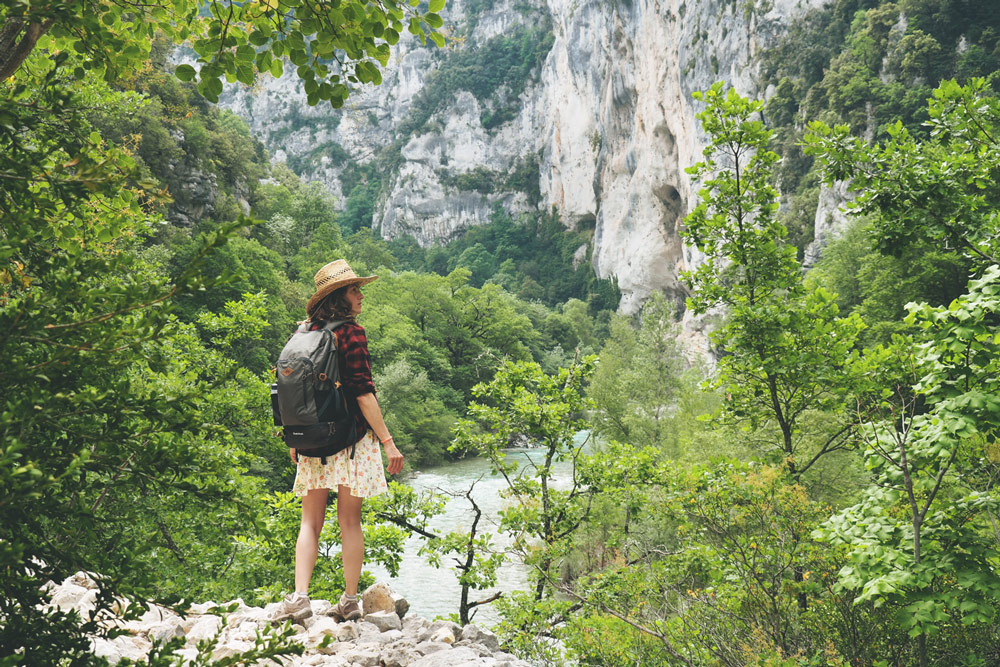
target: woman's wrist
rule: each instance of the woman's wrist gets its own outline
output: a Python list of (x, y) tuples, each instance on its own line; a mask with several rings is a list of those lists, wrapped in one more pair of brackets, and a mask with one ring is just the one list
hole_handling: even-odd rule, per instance
[(390, 435), (388, 435), (384, 438), (380, 438), (379, 440), (381, 444), (385, 444), (393, 441), (393, 437)]

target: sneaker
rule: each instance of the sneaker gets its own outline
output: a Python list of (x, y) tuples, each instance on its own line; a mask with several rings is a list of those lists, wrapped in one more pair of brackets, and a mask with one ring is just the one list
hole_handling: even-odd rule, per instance
[(276, 622), (282, 622), (287, 620), (300, 621), (310, 617), (313, 613), (308, 595), (301, 593), (292, 593), (285, 598), (278, 606), (272, 616), (272, 620)]
[(352, 621), (361, 618), (362, 614), (357, 600), (350, 601), (343, 597), (340, 600), (329, 613), (339, 622)]

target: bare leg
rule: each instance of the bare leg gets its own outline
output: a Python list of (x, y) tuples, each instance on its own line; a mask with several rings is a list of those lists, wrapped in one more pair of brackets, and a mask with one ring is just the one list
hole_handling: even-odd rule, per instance
[(345, 584), (345, 593), (352, 596), (356, 595), (362, 567), (364, 554), (364, 543), (361, 525), (361, 517), (362, 499), (351, 495), (348, 487), (339, 485), (337, 503), (338, 521), (340, 526), (342, 542), (342, 559), (344, 568)]
[(302, 500), (302, 516), (299, 533), (296, 544), (295, 559), (295, 590), (301, 592), (308, 592), (309, 584), (318, 555), (319, 538), (325, 518), (325, 513), (328, 494), (328, 489), (310, 489)]

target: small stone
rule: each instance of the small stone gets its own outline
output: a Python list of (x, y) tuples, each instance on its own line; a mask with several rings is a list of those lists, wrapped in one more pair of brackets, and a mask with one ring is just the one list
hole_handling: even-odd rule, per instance
[(361, 594), (362, 607), (366, 613), (370, 613), (382, 611), (387, 611), (396, 612), (396, 603), (393, 598), (393, 592), (389, 586), (383, 582), (378, 582), (367, 589)]
[(499, 649), (499, 641), (496, 635), (488, 630), (480, 628), (473, 624), (469, 624), (462, 629), (461, 640), (481, 645), (490, 651), (495, 651)]
[(311, 600), (311, 607), (314, 615), (329, 615), (335, 606), (327, 600)]
[(378, 612), (368, 613), (364, 618), (365, 621), (374, 624), (379, 630), (379, 632), (386, 632), (390, 630), (401, 630), (402, 626), (400, 618), (395, 611), (376, 611)]
[(430, 638), (430, 642), (442, 642), (448, 644), (453, 644), (456, 640), (455, 634), (451, 628), (443, 627), (433, 632)]
[(358, 629), (355, 623), (348, 622), (339, 624), (336, 632), (337, 640), (340, 642), (349, 642), (355, 640), (359, 635)]
[(397, 593), (393, 592), (392, 597), (395, 607), (395, 612), (401, 619), (404, 618), (410, 607), (409, 602), (402, 596)]
[(420, 641), (444, 641), (441, 639), (433, 639), (436, 634), (443, 629), (447, 629), (453, 638), (448, 643), (453, 643), (461, 635), (462, 627), (456, 623), (444, 620), (438, 620), (429, 624), (420, 635)]

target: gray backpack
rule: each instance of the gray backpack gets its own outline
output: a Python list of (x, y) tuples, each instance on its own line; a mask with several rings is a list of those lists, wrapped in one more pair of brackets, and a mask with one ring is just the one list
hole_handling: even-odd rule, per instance
[(338, 343), (335, 329), (347, 321), (330, 321), (318, 330), (310, 331), (310, 322), (302, 323), (283, 348), (276, 364), (276, 382), (272, 386), (272, 408), (276, 425), (283, 426), (283, 436), (286, 444), (300, 455), (319, 457), (326, 463), (326, 458), (350, 447), (352, 459), (357, 438), (357, 426), (341, 388), (337, 347)]

